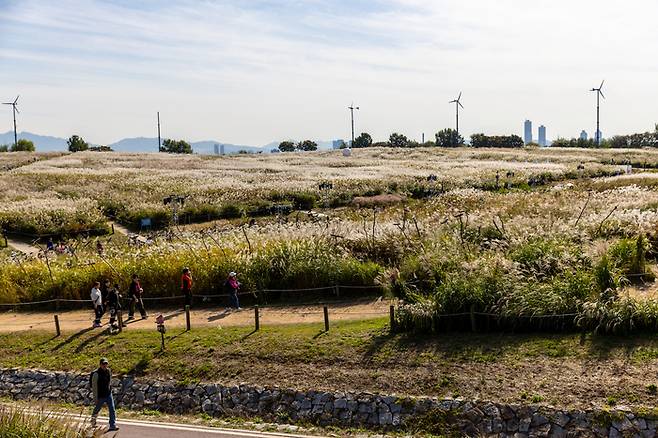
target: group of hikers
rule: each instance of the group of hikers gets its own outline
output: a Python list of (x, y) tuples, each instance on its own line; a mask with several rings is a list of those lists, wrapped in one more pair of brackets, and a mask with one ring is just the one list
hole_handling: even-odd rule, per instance
[[(115, 330), (119, 328), (118, 313), (122, 308), (122, 297), (118, 283), (112, 284), (108, 278), (102, 282), (96, 281), (91, 291), (90, 296), (94, 310), (95, 316), (93, 327), (97, 328), (102, 326), (101, 319), (108, 310), (110, 317), (109, 322), (111, 329)], [(128, 321), (135, 319), (135, 310), (139, 311), (142, 319), (148, 318), (143, 299), (144, 292), (138, 274), (133, 274), (128, 291), (129, 306)], [(237, 278), (237, 272), (230, 272), (224, 284), (224, 290), (228, 293), (229, 301), (229, 307), (240, 310), (238, 294), (241, 285)], [(192, 306), (193, 298), (193, 280), (191, 271), (187, 267), (182, 270), (181, 281), (181, 289), (185, 306)]]
[[(117, 315), (122, 308), (122, 298), (118, 283), (112, 284), (108, 278), (102, 283), (97, 281), (91, 290), (90, 297), (94, 308), (95, 316), (93, 328), (101, 327), (101, 318), (108, 310), (110, 317), (109, 322), (112, 329), (118, 329)], [(148, 315), (145, 309), (142, 297), (143, 292), (138, 275), (133, 274), (129, 288), (128, 293), (129, 302), (128, 307), (129, 309), (128, 320), (134, 320), (135, 309), (139, 310), (142, 319), (146, 319)]]

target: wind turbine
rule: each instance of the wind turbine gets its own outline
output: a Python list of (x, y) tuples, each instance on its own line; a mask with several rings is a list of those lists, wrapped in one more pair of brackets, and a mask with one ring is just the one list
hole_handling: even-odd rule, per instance
[(606, 98), (605, 97), (602, 92), (602, 88), (604, 83), (604, 79), (598, 88), (591, 88), (593, 89), (589, 90), (597, 93), (597, 97), (596, 118), (597, 118), (595, 136), (596, 142), (596, 146), (599, 147), (600, 145), (600, 138), (599, 119), (599, 115), (600, 97)]
[(359, 106), (355, 107), (354, 106), (353, 102), (348, 108), (350, 110), (351, 114), (351, 142), (350, 147), (353, 147), (354, 139), (354, 110), (359, 110)]
[(17, 147), (17, 132), (16, 117), (16, 113), (18, 112), (20, 113), (17, 108), (17, 102), (20, 96), (19, 94), (13, 102), (6, 102), (2, 104), (8, 105), (12, 105), (13, 113), (14, 134), (15, 140), (14, 148), (16, 149)]
[(458, 98), (448, 102), (451, 103), (455, 103), (456, 109), (456, 126), (457, 136), (459, 133), (459, 107), (464, 108), (462, 104), (460, 103), (460, 99), (462, 94), (461, 90), (458, 97)]

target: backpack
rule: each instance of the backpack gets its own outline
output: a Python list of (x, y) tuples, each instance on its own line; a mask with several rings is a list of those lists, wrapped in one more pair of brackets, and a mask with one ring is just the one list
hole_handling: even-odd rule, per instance
[(95, 370), (91, 372), (89, 378), (89, 385), (90, 389), (93, 389), (93, 377), (96, 372), (97, 374), (97, 370)]

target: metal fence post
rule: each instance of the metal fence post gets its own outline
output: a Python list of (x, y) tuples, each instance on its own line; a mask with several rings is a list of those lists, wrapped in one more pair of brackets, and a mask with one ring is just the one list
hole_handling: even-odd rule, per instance
[(185, 306), (186, 320), (186, 327), (187, 331), (190, 331), (191, 327), (190, 312), (190, 306), (188, 305)]
[(254, 309), (255, 327), (255, 331), (259, 331), (260, 327), (259, 316), (259, 306), (255, 304)]

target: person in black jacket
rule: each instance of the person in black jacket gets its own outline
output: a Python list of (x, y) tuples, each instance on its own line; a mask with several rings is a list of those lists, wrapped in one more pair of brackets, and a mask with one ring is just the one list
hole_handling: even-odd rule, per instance
[(106, 358), (102, 358), (98, 369), (93, 372), (90, 379), (95, 406), (92, 412), (91, 421), (91, 426), (95, 428), (98, 414), (104, 404), (107, 404), (109, 413), (109, 431), (116, 431), (120, 429), (116, 426), (116, 414), (111, 387), (112, 374)]
[(135, 307), (137, 307), (141, 315), (141, 318), (144, 319), (148, 317), (148, 316), (145, 310), (142, 298), (143, 290), (140, 283), (139, 278), (137, 274), (133, 274), (131, 283), (129, 287), (128, 295), (130, 300), (129, 309), (129, 315), (128, 320), (134, 320)]
[(108, 295), (108, 306), (110, 314), (110, 320), (109, 322), (112, 330), (120, 329), (116, 322), (118, 313), (121, 308), (121, 296), (119, 292), (119, 285), (115, 283), (113, 288), (109, 288)]

